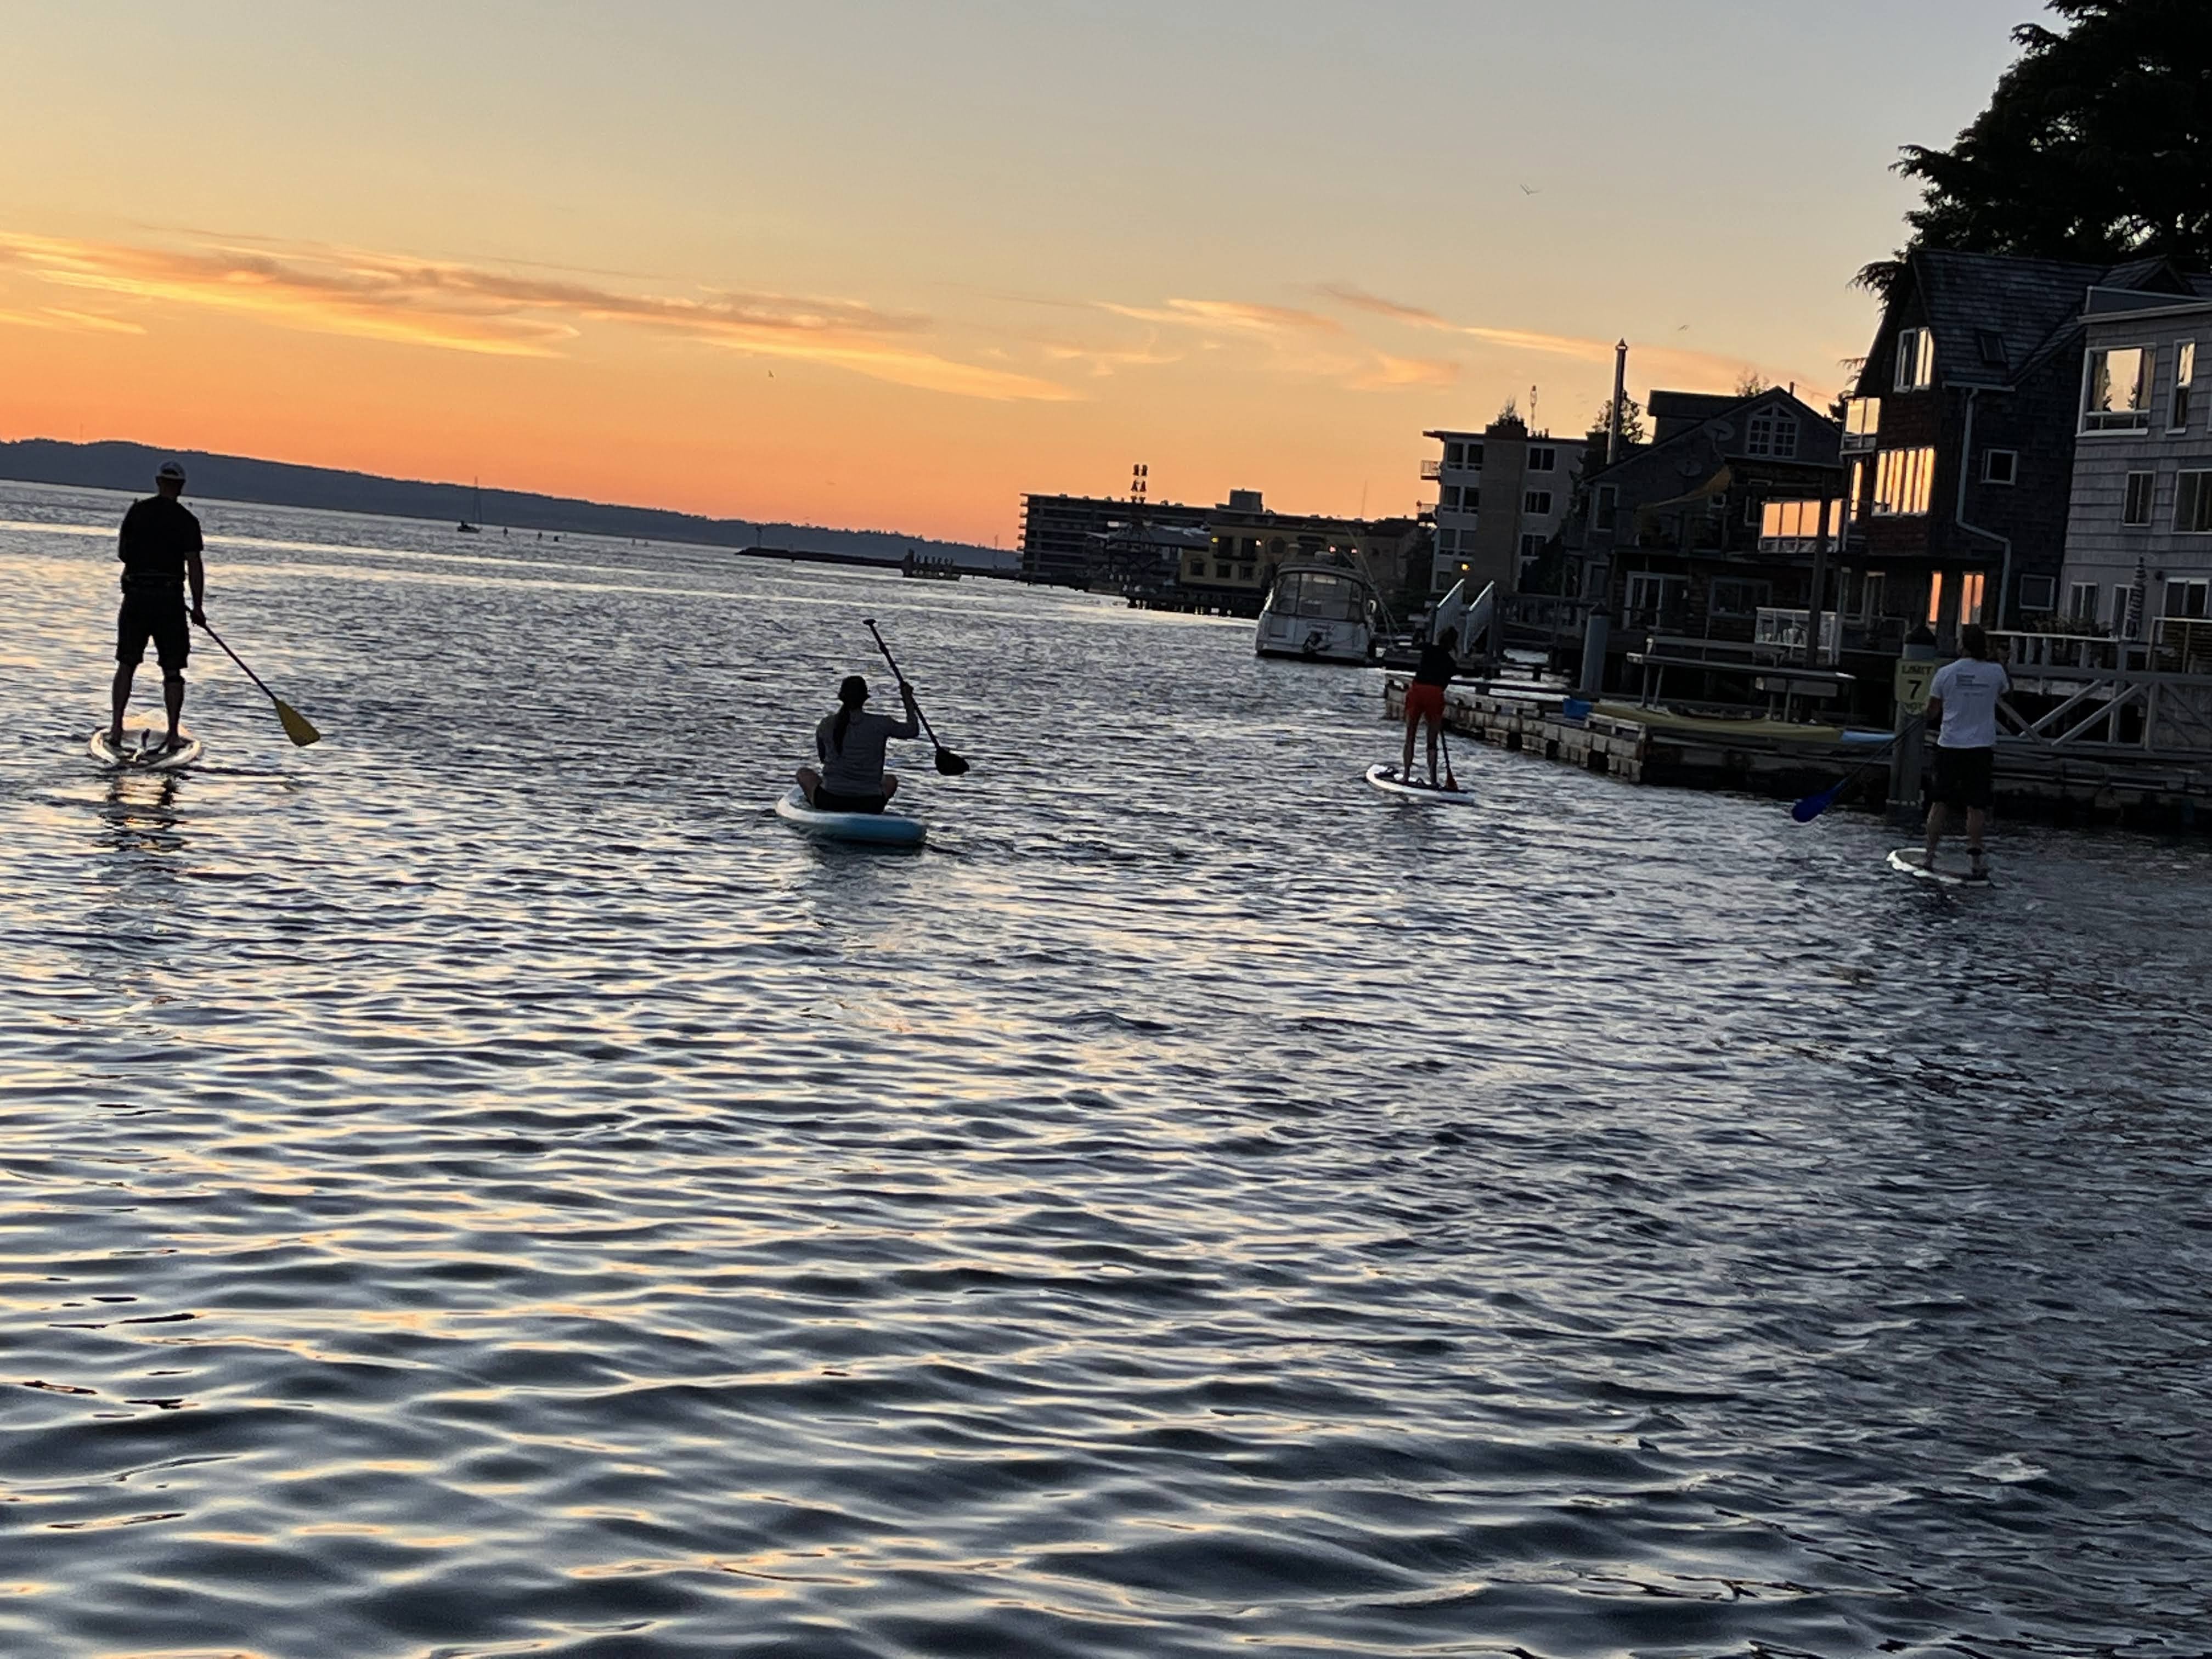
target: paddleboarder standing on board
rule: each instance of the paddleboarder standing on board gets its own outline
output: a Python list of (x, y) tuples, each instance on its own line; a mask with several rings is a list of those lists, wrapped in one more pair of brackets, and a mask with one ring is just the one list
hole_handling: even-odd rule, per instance
[(1427, 726), (1426, 755), (1430, 787), (1437, 787), (1438, 745), (1445, 708), (1445, 690), (1457, 672), (1457, 659), (1449, 646), (1433, 636), (1423, 644), (1419, 660), (1405, 698), (1406, 725), (1401, 779), (1412, 784), (1416, 731), (1425, 721)]
[[(155, 647), (162, 673), (167, 749), (179, 747), (185, 666), (191, 652), (190, 623), (205, 623), (202, 532), (198, 519), (179, 500), (186, 479), (183, 466), (174, 459), (162, 462), (155, 475), (157, 495), (137, 501), (127, 511), (120, 528), (118, 556), (123, 566), (109, 740), (119, 746), (136, 672), (149, 640)], [(188, 611), (185, 594), (188, 580), (191, 596)]]
[(913, 690), (902, 680), (900, 690), (907, 714), (903, 721), (864, 711), (869, 693), (866, 679), (858, 674), (847, 677), (839, 686), (839, 712), (819, 723), (816, 742), (822, 768), (801, 767), (797, 777), (810, 805), (822, 811), (880, 813), (896, 791), (898, 780), (884, 771), (884, 749), (890, 738), (911, 739), (921, 734), (917, 707)]
[(2010, 688), (2005, 669), (1991, 659), (1987, 635), (1982, 625), (1972, 623), (1960, 629), (1960, 643), (1967, 654), (1938, 671), (1930, 685), (1926, 719), (1929, 728), (1939, 728), (1930, 786), (1931, 803), (1926, 823), (1924, 867), (1934, 869), (1938, 842), (1948, 827), (1949, 806), (1963, 808), (1972, 876), (1986, 877), (1984, 832), (1991, 800), (1997, 700)]

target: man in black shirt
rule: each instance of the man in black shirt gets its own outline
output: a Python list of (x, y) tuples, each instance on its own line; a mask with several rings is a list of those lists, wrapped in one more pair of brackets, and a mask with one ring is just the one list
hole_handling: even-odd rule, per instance
[[(119, 745), (135, 674), (150, 638), (162, 671), (169, 747), (177, 746), (185, 693), (184, 671), (190, 653), (190, 622), (204, 623), (203, 539), (198, 520), (179, 502), (185, 476), (179, 463), (164, 461), (156, 472), (157, 495), (137, 501), (127, 512), (120, 530), (118, 557), (123, 564), (110, 739)], [(188, 613), (184, 592), (188, 580), (191, 596)]]

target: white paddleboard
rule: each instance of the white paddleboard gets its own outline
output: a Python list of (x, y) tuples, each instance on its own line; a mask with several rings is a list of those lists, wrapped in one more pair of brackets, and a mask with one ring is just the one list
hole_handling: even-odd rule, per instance
[(1917, 878), (1944, 884), (1984, 886), (1990, 884), (1986, 872), (1977, 876), (1964, 860), (1945, 859), (1940, 851), (1936, 865), (1932, 869), (1924, 863), (1924, 848), (1914, 847), (1897, 848), (1890, 853), (1887, 861), (1891, 868)]
[(1473, 794), (1463, 787), (1456, 790), (1429, 783), (1417, 777), (1411, 779), (1401, 777), (1396, 767), (1377, 764), (1368, 769), (1365, 774), (1366, 781), (1377, 788), (1389, 793), (1444, 804), (1471, 805), (1475, 801)]
[(180, 732), (180, 742), (175, 748), (167, 746), (166, 726), (139, 726), (125, 727), (120, 744), (111, 742), (106, 726), (95, 730), (88, 741), (89, 752), (104, 764), (135, 770), (160, 771), (175, 770), (191, 764), (204, 753), (204, 744), (187, 732)]
[(905, 814), (888, 811), (873, 813), (819, 811), (808, 804), (802, 790), (795, 785), (774, 805), (776, 815), (801, 832), (821, 838), (863, 844), (908, 847), (922, 846), (927, 834), (923, 821)]

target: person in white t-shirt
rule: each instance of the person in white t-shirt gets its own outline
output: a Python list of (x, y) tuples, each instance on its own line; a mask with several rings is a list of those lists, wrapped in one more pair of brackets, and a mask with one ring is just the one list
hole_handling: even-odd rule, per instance
[(1955, 805), (1965, 811), (1966, 838), (1974, 875), (1985, 874), (1984, 835), (1991, 799), (1997, 701), (2010, 687), (2004, 668), (1990, 658), (1987, 632), (1978, 623), (1962, 628), (1960, 640), (1967, 654), (1940, 670), (1932, 681), (1926, 716), (1928, 727), (1938, 730), (1930, 784), (1931, 804), (1926, 822), (1925, 866), (1934, 868), (1937, 845), (1948, 826), (1948, 808)]

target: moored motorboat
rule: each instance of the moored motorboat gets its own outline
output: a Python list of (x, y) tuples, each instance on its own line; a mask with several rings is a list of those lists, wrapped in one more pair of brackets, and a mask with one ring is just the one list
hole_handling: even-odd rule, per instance
[(1259, 655), (1364, 665), (1373, 660), (1381, 602), (1374, 586), (1359, 574), (1340, 567), (1311, 562), (1285, 565), (1277, 574), (1258, 619), (1254, 647)]

